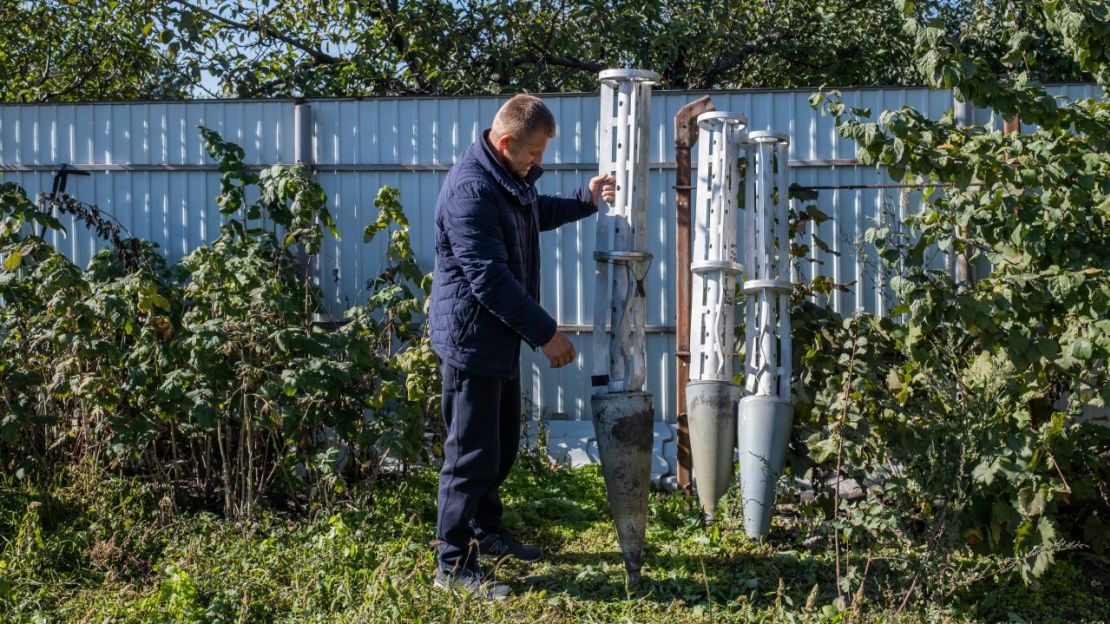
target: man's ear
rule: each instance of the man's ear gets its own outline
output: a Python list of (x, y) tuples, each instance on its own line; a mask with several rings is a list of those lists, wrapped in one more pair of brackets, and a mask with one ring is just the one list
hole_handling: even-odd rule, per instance
[(512, 140), (511, 136), (507, 134), (503, 134), (498, 137), (495, 147), (500, 151), (506, 151), (508, 147)]

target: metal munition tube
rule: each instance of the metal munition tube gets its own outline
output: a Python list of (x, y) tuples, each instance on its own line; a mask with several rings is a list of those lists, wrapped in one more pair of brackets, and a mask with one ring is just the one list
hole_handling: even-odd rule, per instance
[(617, 186), (613, 204), (603, 211), (599, 206), (597, 244), (593, 257), (597, 263), (594, 317), (594, 358), (591, 409), (602, 473), (606, 484), (608, 500), (629, 583), (638, 583), (641, 575), (652, 457), (654, 412), (651, 394), (642, 391), (646, 381), (646, 355), (644, 335), (646, 302), (645, 277), (651, 255), (646, 251), (647, 171), (650, 85), (659, 79), (655, 73), (636, 70), (608, 70), (601, 73), (601, 139), (599, 159), (601, 173), (615, 175)]

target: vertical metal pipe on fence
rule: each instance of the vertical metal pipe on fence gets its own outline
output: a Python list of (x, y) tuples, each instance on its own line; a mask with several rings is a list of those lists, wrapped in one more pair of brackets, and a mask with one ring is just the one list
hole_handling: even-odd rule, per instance
[(298, 101), (294, 106), (294, 162), (306, 164), (310, 166), (314, 163), (312, 109), (310, 104)]
[(599, 74), (601, 99), (599, 161), (601, 173), (616, 177), (616, 191), (613, 205), (599, 205), (595, 254), (594, 362), (591, 380), (595, 390), (591, 405), (601, 467), (629, 582), (635, 584), (641, 578), (643, 541), (646, 529), (648, 488), (650, 483), (654, 412), (651, 394), (644, 391), (646, 376), (645, 326), (646, 298), (645, 283), (651, 256), (647, 248), (647, 184), (651, 86), (659, 79), (653, 71), (631, 70), (606, 70)]
[(737, 205), (740, 186), (739, 156), (747, 120), (742, 115), (725, 112), (709, 112), (698, 116), (699, 138), (698, 178), (693, 230), (692, 301), (690, 320), (690, 380), (686, 389), (688, 421), (697, 491), (707, 522), (715, 521), (717, 503), (730, 484), (740, 388), (732, 382), (735, 353), (735, 281), (742, 268), (737, 261)]
[[(315, 159), (313, 139), (314, 135), (312, 106), (302, 101), (297, 101), (294, 105), (294, 138), (293, 151), (294, 163), (307, 165), (311, 174)], [(304, 279), (312, 279), (314, 286), (319, 287), (320, 283), (320, 277), (318, 273), (314, 274), (310, 259), (301, 243), (296, 243), (293, 252), (297, 259)], [(318, 323), (328, 323), (334, 321), (330, 313), (336, 310), (329, 310), (326, 305), (323, 310), (312, 312), (312, 321)]]
[(751, 132), (748, 137), (745, 218), (746, 278), (742, 290), (746, 298), (745, 322), (745, 397), (739, 401), (737, 438), (739, 455), (739, 471), (745, 530), (750, 537), (762, 538), (769, 528), (775, 497), (775, 485), (782, 470), (793, 416), (790, 395), (792, 353), (789, 306), (792, 289), (789, 261), (788, 166), (788, 142), (787, 136), (770, 132)]
[[(973, 282), (973, 275), (966, 252), (960, 252), (955, 254), (954, 278), (957, 284), (967, 284)], [(954, 101), (954, 114), (956, 125), (961, 128), (970, 125), (973, 112), (973, 108), (968, 101)], [(965, 238), (967, 234), (967, 227), (956, 225), (956, 234), (957, 238)], [(952, 254), (950, 250), (945, 254)]]

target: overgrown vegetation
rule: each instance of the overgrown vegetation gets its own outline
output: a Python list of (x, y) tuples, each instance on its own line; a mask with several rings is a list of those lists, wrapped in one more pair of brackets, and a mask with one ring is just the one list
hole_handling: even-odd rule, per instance
[[(788, 503), (774, 526), (775, 544), (758, 545), (744, 538), (735, 491), (724, 498), (720, 523), (709, 533), (702, 528), (696, 499), (655, 491), (651, 497), (644, 586), (629, 593), (605, 500), (603, 480), (596, 468), (552, 469), (544, 457), (529, 452), (506, 484), (507, 523), (519, 536), (543, 544), (548, 560), (532, 567), (506, 562), (496, 574), (515, 588), (517, 596), (500, 604), (469, 600), (432, 588), (436, 473), (414, 468), (407, 477), (383, 476), (372, 491), (356, 483), (342, 505), (305, 514), (266, 510), (252, 520), (228, 521), (210, 513), (173, 513), (164, 487), (77, 467), (60, 483), (38, 489), (9, 477), (0, 487), (0, 532), (5, 544), (0, 571), (0, 619), (12, 622), (406, 622), (501, 621), (580, 622), (759, 622), (772, 623), (1033, 621), (1047, 624), (1103, 621), (1110, 613), (1103, 576), (1080, 559), (1062, 561), (1029, 588), (1013, 575), (956, 585), (946, 605), (918, 606), (899, 613), (876, 588), (900, 572), (883, 567), (880, 557), (913, 556), (888, 550), (876, 555), (866, 589), (847, 611), (837, 601), (834, 553), (805, 541), (817, 528)], [(971, 554), (968, 563), (987, 560)]]
[[(311, 275), (325, 230), (336, 234), (322, 190), (301, 165), (273, 167), (256, 174), (242, 164), (242, 149), (201, 128), (210, 153), (224, 172), (218, 206), (226, 219), (218, 238), (170, 266), (152, 245), (130, 237), (96, 209), (63, 197), (43, 197), (36, 207), (16, 185), (5, 185), (0, 196), (0, 252), (4, 269), (0, 276), (0, 406), (0, 460), (8, 473), (48, 475), (65, 465), (105, 466), (174, 487), (175, 498), (219, 496), (225, 515), (248, 516), (266, 498), (297, 504), (326, 501), (344, 489), (346, 479), (374, 478), (387, 455), (402, 462), (427, 458), (428, 414), (438, 395), (435, 360), (418, 319), (429, 284), (416, 266), (395, 189), (383, 188), (375, 201), (382, 215), (365, 233), (368, 240), (379, 234), (390, 235), (388, 263), (367, 303), (347, 311), (348, 322), (330, 332), (311, 322), (320, 307), (320, 295)], [(43, 240), (46, 231), (61, 229), (56, 213), (77, 213), (111, 241), (82, 271)]]
[[(902, 598), (946, 602), (953, 584), (1015, 568), (1027, 582), (1044, 573), (1061, 550), (1080, 549), (1104, 559), (1110, 542), (1110, 423), (1092, 417), (1088, 409), (1110, 405), (1110, 107), (1104, 99), (1057, 103), (1029, 73), (1039, 60), (1036, 33), (1018, 30), (1001, 59), (969, 54), (981, 42), (912, 19), (912, 3), (905, 2), (907, 35), (915, 39), (919, 69), (935, 87), (953, 88), (958, 98), (1037, 126), (1032, 135), (1004, 134), (988, 125), (959, 126), (951, 114), (935, 121), (908, 107), (882, 113), (877, 123), (867, 121), (871, 111), (849, 108), (834, 91), (812, 99), (837, 118), (840, 135), (855, 141), (861, 162), (882, 164), (896, 181), (920, 183), (929, 202), (903, 223), (875, 228), (866, 233), (894, 277), (890, 283), (900, 303), (892, 312), (897, 321), (862, 315), (845, 320), (808, 305), (794, 317), (803, 349), (797, 389), (801, 416), (793, 471), (830, 486), (818, 496), (838, 558), (839, 590), (846, 595), (865, 582), (867, 566), (841, 566), (842, 551), (920, 550), (921, 556), (891, 562), (902, 569)], [(1091, 3), (1045, 2), (1041, 21), (1106, 88), (1108, 31), (1105, 7)], [(929, 248), (951, 253), (979, 274), (962, 280), (928, 262)], [(863, 487), (857, 500), (847, 500), (836, 485), (848, 481)], [(1009, 557), (980, 570), (971, 552)]]

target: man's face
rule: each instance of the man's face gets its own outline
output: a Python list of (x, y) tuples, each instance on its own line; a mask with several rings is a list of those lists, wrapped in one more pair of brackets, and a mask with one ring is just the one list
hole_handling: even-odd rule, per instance
[(542, 132), (536, 132), (521, 138), (507, 136), (500, 139), (498, 147), (509, 169), (522, 178), (526, 176), (532, 167), (542, 165), (543, 155), (550, 139)]

